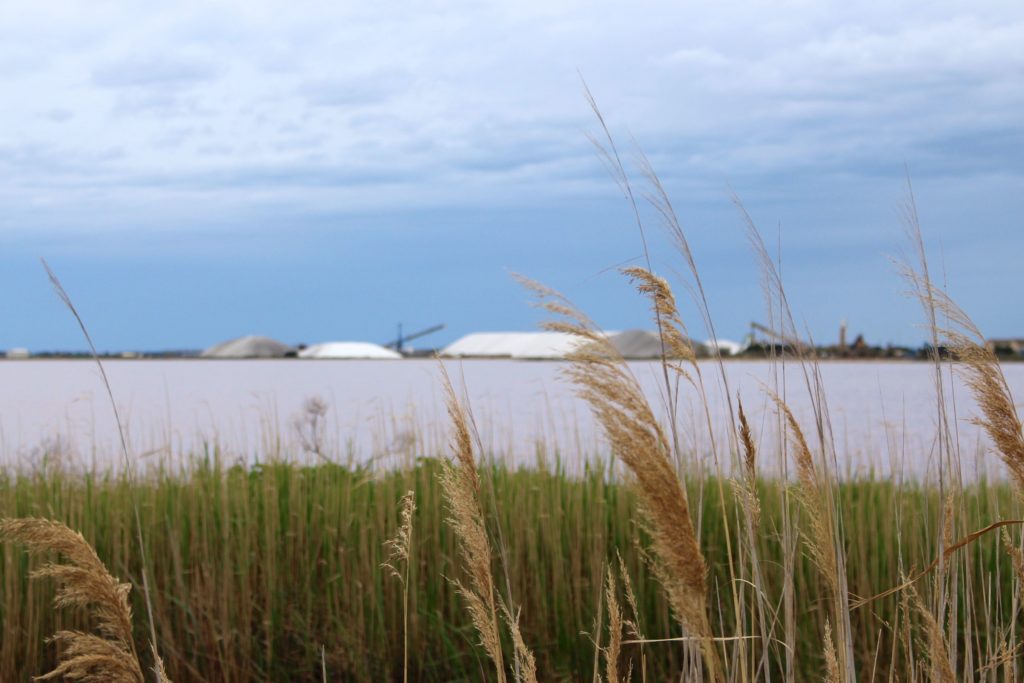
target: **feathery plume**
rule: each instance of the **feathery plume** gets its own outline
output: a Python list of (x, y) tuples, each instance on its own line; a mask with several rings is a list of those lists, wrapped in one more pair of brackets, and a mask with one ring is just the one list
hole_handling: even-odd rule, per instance
[(407, 568), (411, 553), (413, 515), (416, 508), (414, 491), (410, 490), (402, 498), (400, 502), (400, 523), (395, 537), (386, 541), (384, 545), (388, 551), (388, 559), (381, 566), (386, 569), (405, 586), (407, 580), (404, 573), (397, 568), (397, 564), (405, 564)]
[(671, 449), (667, 438), (636, 379), (628, 370), (621, 355), (605, 335), (563, 296), (549, 288), (521, 277), (520, 282), (539, 297), (541, 307), (557, 318), (544, 324), (545, 329), (573, 334), (583, 342), (569, 357), (570, 363), (564, 372), (576, 387), (577, 394), (589, 404), (617, 456), (635, 477), (642, 510), (651, 536), (655, 570), (661, 579), (674, 614), (683, 627), (699, 640), (704, 661), (712, 680), (722, 680), (723, 674), (707, 613), (706, 569), (691, 516), (686, 494), (671, 462)]
[[(395, 537), (385, 542), (385, 546), (388, 551), (388, 559), (381, 565), (401, 582), (403, 594), (403, 681), (408, 681), (408, 671), (409, 631), (408, 627), (409, 615), (409, 583), (410, 561), (412, 549), (413, 519), (415, 511), (415, 492), (410, 489), (400, 501), (400, 524)], [(402, 572), (395, 566), (400, 563), (404, 565)]]
[[(898, 264), (900, 272), (911, 288), (911, 294), (919, 300), (929, 317), (928, 322), (934, 346), (944, 345), (960, 364), (958, 369), (984, 415), (974, 421), (985, 431), (996, 447), (999, 456), (1006, 466), (1016, 487), (1018, 496), (1024, 499), (1024, 435), (1010, 389), (994, 351), (988, 347), (984, 336), (964, 310), (944, 291), (934, 284), (929, 274), (927, 257), (912, 190), (908, 198), (904, 219), (905, 230), (918, 258), (918, 268), (914, 267), (905, 262)], [(938, 322), (939, 314), (945, 319), (943, 325)]]
[[(684, 361), (692, 364), (696, 362), (696, 356), (691, 342), (685, 335), (685, 327), (681, 319), (673, 292), (665, 279), (642, 267), (629, 267), (621, 270), (636, 286), (638, 291), (649, 298), (655, 318), (659, 324), (665, 356), (669, 360)], [(687, 375), (677, 363), (671, 366), (682, 374)]]
[(751, 527), (755, 529), (759, 526), (761, 510), (757, 489), (757, 472), (756, 467), (757, 451), (749, 424), (743, 408), (742, 402), (737, 395), (738, 413), (740, 425), (740, 441), (743, 448), (743, 479), (741, 484), (737, 487), (742, 504), (751, 522)]
[(621, 652), (623, 628), (624, 624), (621, 610), (618, 600), (614, 569), (610, 566), (607, 571), (606, 582), (606, 600), (609, 619), (608, 626), (609, 640), (604, 652), (606, 677), (608, 683), (620, 683), (620, 678), (618, 670), (618, 662)]
[(931, 665), (931, 680), (937, 683), (955, 683), (956, 677), (951, 667), (947, 644), (941, 627), (934, 615), (925, 604), (911, 582), (906, 589), (909, 598), (916, 608), (923, 623), (925, 633), (921, 643), (921, 649), (927, 656)]
[(1001, 531), (1001, 538), (1004, 548), (1010, 557), (1015, 572), (1019, 581), (1024, 586), (1024, 553), (1021, 548), (1014, 544), (1005, 528)]
[(496, 667), (498, 680), (502, 683), (506, 680), (500, 638), (497, 608), (491, 566), (491, 550), (484, 523), (484, 517), (480, 501), (480, 483), (476, 465), (472, 438), (467, 416), (442, 365), (442, 374), (447, 407), (453, 428), (452, 447), (454, 461), (443, 461), (440, 482), (449, 507), (448, 522), (458, 539), (458, 545), (468, 579), (467, 583), (455, 580), (456, 589), (464, 598), (473, 624), (480, 638), (481, 644)]
[(834, 651), (838, 654), (837, 665), (841, 681), (851, 681), (855, 679), (851, 653), (846, 646), (850, 641), (848, 596), (846, 591), (842, 552), (831, 495), (830, 484), (817, 467), (812, 453), (799, 423), (786, 403), (770, 389), (766, 388), (767, 392), (782, 414), (787, 425), (794, 456), (798, 484), (796, 497), (808, 513), (810, 530), (805, 536), (806, 545), (810, 556), (818, 568), (828, 587), (832, 601), (832, 617), (836, 625), (839, 647)]
[(841, 683), (840, 672), (830, 622), (826, 619), (824, 631), (824, 654), (826, 666), (826, 670), (825, 683)]
[(170, 679), (166, 672), (165, 666), (155, 647), (151, 645), (151, 649), (154, 659), (154, 664), (153, 671), (156, 676), (157, 683), (171, 683)]
[(616, 552), (619, 569), (622, 579), (627, 602), (633, 615), (633, 620), (624, 620), (624, 624), (629, 631), (633, 639), (638, 640), (645, 640), (639, 621), (639, 613), (638, 603), (626, 565), (618, 551)]
[(813, 456), (800, 425), (787, 404), (771, 390), (767, 390), (770, 396), (782, 413), (789, 429), (790, 439), (794, 447), (794, 456), (799, 487), (797, 497), (808, 512), (810, 527), (810, 533), (806, 535), (807, 546), (812, 558), (835, 596), (840, 592), (832, 510), (827, 498), (827, 482), (823, 481), (815, 464)]
[(60, 661), (54, 670), (42, 676), (40, 680), (63, 678), (90, 683), (140, 683), (144, 680), (132, 632), (132, 615), (128, 597), (132, 585), (119, 581), (110, 574), (91, 546), (81, 534), (56, 521), (32, 518), (0, 519), (0, 538), (24, 544), (31, 553), (55, 552), (64, 557), (67, 563), (50, 563), (32, 573), (31, 578), (53, 578), (59, 584), (53, 604), (58, 608), (85, 608), (95, 620), (98, 635), (76, 631), (59, 631), (50, 640), (62, 646)]
[(518, 613), (514, 616), (505, 603), (501, 600), (501, 609), (512, 638), (514, 661), (514, 670), (516, 683), (537, 683), (537, 675), (535, 659), (522, 636), (519, 626)]

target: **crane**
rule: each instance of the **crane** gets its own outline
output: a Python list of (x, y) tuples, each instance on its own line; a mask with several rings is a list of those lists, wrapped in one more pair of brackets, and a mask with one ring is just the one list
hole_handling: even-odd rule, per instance
[(432, 326), (407, 335), (403, 335), (402, 324), (398, 323), (398, 335), (396, 339), (382, 346), (389, 348), (393, 348), (400, 353), (402, 352), (406, 343), (412, 340), (420, 338), (444, 329), (446, 325), (443, 323)]
[(751, 336), (753, 339), (753, 332), (758, 331), (763, 333), (769, 338), (783, 343), (801, 351), (809, 350), (808, 345), (798, 339), (794, 339), (789, 337), (783, 333), (756, 322), (752, 321), (750, 325), (752, 331)]

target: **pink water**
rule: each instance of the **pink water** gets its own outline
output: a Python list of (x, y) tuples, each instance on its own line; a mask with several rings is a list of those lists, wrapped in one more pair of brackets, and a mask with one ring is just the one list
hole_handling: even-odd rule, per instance
[[(201, 451), (204, 444), (217, 442), (230, 458), (253, 460), (274, 455), (302, 456), (303, 443), (296, 425), (309, 425), (303, 406), (310, 397), (320, 397), (327, 406), (322, 433), (322, 450), (329, 458), (378, 459), (436, 454), (444, 448), (447, 424), (442, 401), (439, 365), (434, 361), (308, 361), (294, 359), (245, 361), (181, 360), (116, 360), (105, 364), (128, 433), (132, 455), (147, 461)], [(823, 362), (821, 369), (840, 471), (925, 476), (934, 469), (937, 422), (933, 367), (925, 362)], [(504, 458), (532, 464), (541, 442), (551, 458), (556, 449), (569, 466), (578, 466), (583, 458), (608, 452), (588, 411), (560, 376), (561, 363), (479, 360), (447, 363), (456, 386), (465, 388), (485, 448)], [(44, 452), (57, 450), (81, 463), (112, 464), (120, 460), (115, 421), (95, 364), (89, 361), (0, 361), (0, 446), (4, 464), (37, 465)], [(771, 365), (761, 361), (729, 361), (725, 366), (731, 396), (741, 396), (765, 454), (765, 467), (773, 469), (776, 435), (774, 411), (762, 385), (772, 383)], [(964, 470), (970, 475), (982, 471), (999, 471), (980, 430), (968, 420), (977, 414), (970, 397), (946, 367), (944, 377), (952, 389), (950, 406)], [(681, 441), (690, 451), (710, 457), (712, 443), (698, 393), (684, 385), (679, 418)], [(703, 365), (713, 430), (720, 445), (725, 443), (729, 413), (716, 364)], [(791, 365), (785, 373), (786, 398), (813, 438), (813, 409), (800, 369)], [(663, 405), (660, 367), (650, 363), (631, 363), (631, 368), (659, 408)], [(1024, 397), (1024, 365), (1008, 364), (1004, 369), (1014, 394)]]

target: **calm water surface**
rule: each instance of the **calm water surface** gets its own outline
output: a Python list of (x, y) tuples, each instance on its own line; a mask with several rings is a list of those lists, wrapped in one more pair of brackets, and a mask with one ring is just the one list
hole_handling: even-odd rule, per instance
[[(442, 451), (447, 433), (436, 361), (307, 361), (290, 359), (243, 361), (189, 360), (118, 360), (105, 363), (116, 401), (126, 425), (133, 454), (148, 461), (202, 451), (204, 444), (218, 443), (230, 459), (256, 460), (275, 453), (311, 457), (310, 416), (304, 405), (315, 396), (328, 408), (318, 428), (320, 449), (328, 457), (383, 461)], [(933, 468), (937, 423), (933, 367), (925, 362), (823, 362), (821, 370), (840, 470), (925, 475)], [(4, 463), (37, 467), (44, 452), (58, 451), (80, 463), (116, 463), (119, 457), (115, 421), (94, 362), (73, 360), (0, 361), (0, 440)], [(607, 452), (592, 418), (560, 375), (562, 363), (475, 360), (446, 363), (453, 380), (469, 397), (482, 443), (490, 451), (518, 462), (533, 462), (542, 443), (549, 458), (557, 450), (568, 465), (577, 467), (581, 457)], [(763, 387), (773, 383), (772, 367), (764, 361), (727, 361), (724, 366), (731, 396), (740, 395), (764, 449), (766, 468), (778, 467), (776, 419)], [(969, 419), (977, 414), (971, 399), (946, 367), (944, 373), (956, 413), (953, 423), (965, 472), (999, 471), (983, 437)], [(684, 385), (679, 416), (680, 440), (693, 452), (709, 455), (711, 440), (698, 393)], [(722, 443), (729, 414), (717, 365), (704, 361), (702, 366), (716, 438)], [(783, 378), (788, 400), (809, 433), (813, 433), (813, 410), (802, 371), (790, 365)], [(629, 364), (658, 407), (663, 405), (660, 366), (639, 362)], [(1004, 369), (1015, 395), (1024, 397), (1024, 364), (1008, 364)]]

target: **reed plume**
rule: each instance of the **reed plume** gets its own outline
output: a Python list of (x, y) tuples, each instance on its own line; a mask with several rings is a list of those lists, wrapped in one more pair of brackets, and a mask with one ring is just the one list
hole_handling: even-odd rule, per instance
[(170, 679), (166, 671), (164, 663), (156, 648), (151, 643), (151, 651), (154, 658), (154, 664), (153, 671), (156, 677), (157, 683), (171, 683)]
[(963, 309), (957, 305), (947, 293), (939, 289), (923, 275), (906, 267), (903, 274), (911, 284), (917, 297), (933, 302), (946, 321), (938, 330), (940, 341), (959, 362), (958, 370), (983, 414), (973, 421), (982, 427), (993, 443), (1000, 458), (1007, 468), (1019, 496), (1024, 499), (1024, 434), (1021, 421), (1017, 413), (1011, 391), (995, 353), (986, 344), (984, 336)]
[(823, 649), (826, 666), (826, 670), (825, 683), (841, 683), (840, 673), (839, 664), (837, 659), (836, 650), (832, 636), (832, 632), (830, 623), (826, 618), (824, 630), (824, 640)]
[(725, 680), (707, 613), (706, 567), (692, 519), (686, 494), (671, 462), (671, 448), (664, 432), (635, 377), (630, 373), (620, 353), (603, 333), (562, 295), (536, 282), (520, 278), (521, 283), (538, 296), (541, 307), (556, 317), (543, 325), (546, 329), (575, 335), (581, 343), (569, 357), (570, 363), (564, 372), (576, 387), (577, 394), (588, 403), (618, 457), (634, 476), (643, 514), (650, 532), (655, 571), (661, 580), (675, 617), (688, 632), (698, 640), (705, 665), (712, 680)]
[(940, 683), (955, 683), (956, 677), (952, 669), (947, 645), (943, 630), (935, 616), (921, 598), (912, 583), (908, 583), (906, 590), (910, 600), (916, 608), (924, 627), (924, 636), (921, 640), (920, 649), (927, 657), (931, 665), (931, 671), (930, 680)]
[(618, 600), (614, 569), (610, 566), (607, 571), (605, 588), (607, 609), (609, 617), (608, 627), (609, 635), (609, 641), (604, 651), (605, 659), (605, 670), (608, 683), (620, 683), (621, 679), (618, 670), (618, 661), (621, 653), (623, 628), (624, 624), (622, 613)]
[[(413, 529), (413, 517), (416, 509), (415, 498), (415, 492), (410, 490), (402, 498), (400, 502), (400, 523), (395, 536), (384, 543), (388, 551), (388, 560), (381, 565), (404, 585), (408, 582), (408, 565), (410, 561)], [(400, 570), (395, 566), (399, 564), (403, 565), (403, 570)]]
[[(632, 640), (640, 645), (640, 672), (641, 680), (646, 681), (646, 656), (643, 642), (647, 640), (640, 625), (640, 613), (637, 600), (627, 568), (621, 556), (617, 551), (617, 559), (620, 575), (621, 573), (626, 601), (632, 613), (632, 619), (623, 619), (623, 625)], [(627, 680), (631, 677), (632, 665), (632, 660), (627, 675)]]
[[(684, 361), (692, 365), (696, 364), (696, 356), (691, 342), (685, 334), (685, 327), (681, 319), (675, 298), (667, 281), (644, 267), (628, 267), (620, 271), (634, 283), (638, 291), (650, 300), (655, 319), (661, 323), (660, 331), (664, 355), (668, 360)], [(678, 362), (671, 366), (682, 374), (689, 377)]]
[(637, 640), (645, 640), (639, 621), (640, 619), (640, 612), (638, 607), (638, 603), (626, 565), (621, 555), (617, 550), (616, 554), (619, 571), (622, 577), (624, 590), (627, 602), (633, 615), (633, 619), (628, 619), (624, 620), (624, 624), (633, 638)]
[[(132, 613), (128, 598), (132, 585), (121, 582), (110, 574), (91, 546), (79, 533), (56, 521), (34, 518), (0, 519), (0, 538), (24, 544), (31, 553), (53, 552), (63, 556), (67, 563), (49, 563), (31, 573), (31, 578), (54, 578), (59, 585), (53, 602), (56, 608), (85, 608), (95, 621), (98, 635), (76, 631), (59, 631), (50, 639), (62, 647), (58, 667), (38, 679), (49, 680), (62, 678), (90, 683), (142, 683), (144, 679), (132, 633)], [(158, 681), (167, 681), (161, 660), (156, 658)]]
[(760, 523), (761, 508), (757, 490), (757, 450), (747, 418), (743, 409), (742, 402), (737, 395), (738, 415), (740, 426), (739, 434), (743, 457), (743, 477), (736, 487), (741, 502), (750, 522), (752, 529), (757, 529)]
[[(798, 487), (796, 497), (808, 514), (810, 530), (805, 536), (808, 552), (828, 587), (832, 601), (832, 616), (836, 625), (838, 641), (841, 645), (850, 642), (849, 617), (849, 607), (843, 576), (845, 571), (829, 481), (821, 474), (799, 423), (786, 403), (776, 393), (766, 389), (784, 417), (793, 448)], [(853, 663), (846, 647), (832, 647), (833, 652), (838, 654), (836, 665), (841, 681), (854, 681)], [(827, 632), (831, 639), (831, 625)]]
[(537, 683), (537, 673), (535, 659), (532, 652), (526, 644), (519, 627), (518, 613), (513, 615), (512, 611), (504, 602), (499, 600), (501, 610), (509, 630), (512, 639), (514, 662), (514, 677), (517, 683)]
[(455, 459), (443, 461), (440, 481), (449, 509), (447, 521), (458, 539), (458, 546), (468, 582), (453, 580), (456, 589), (464, 598), (473, 624), (480, 638), (480, 643), (496, 667), (498, 682), (503, 683), (506, 679), (501, 646), (498, 613), (491, 566), (491, 549), (484, 522), (484, 515), (480, 500), (480, 486), (468, 416), (460, 403), (449, 378), (441, 365), (446, 404), (453, 430), (451, 448)]
[[(403, 593), (403, 681), (408, 681), (409, 643), (409, 584), (413, 531), (413, 519), (416, 507), (415, 500), (415, 492), (410, 490), (402, 498), (400, 504), (400, 524), (395, 537), (384, 543), (388, 551), (388, 558), (382, 566), (401, 582)], [(403, 565), (401, 571), (395, 566), (399, 564)]]
[(838, 568), (832, 509), (828, 496), (827, 481), (823, 480), (814, 462), (814, 458), (800, 425), (787, 404), (778, 396), (769, 390), (769, 394), (784, 416), (794, 450), (794, 459), (797, 475), (799, 500), (807, 512), (810, 519), (810, 533), (806, 534), (806, 542), (809, 553), (833, 594), (837, 594), (839, 590)]
[(1001, 540), (1005, 550), (1009, 556), (1018, 581), (1024, 586), (1024, 552), (1016, 545), (1012, 541), (1008, 533), (1004, 528), (1001, 534)]

